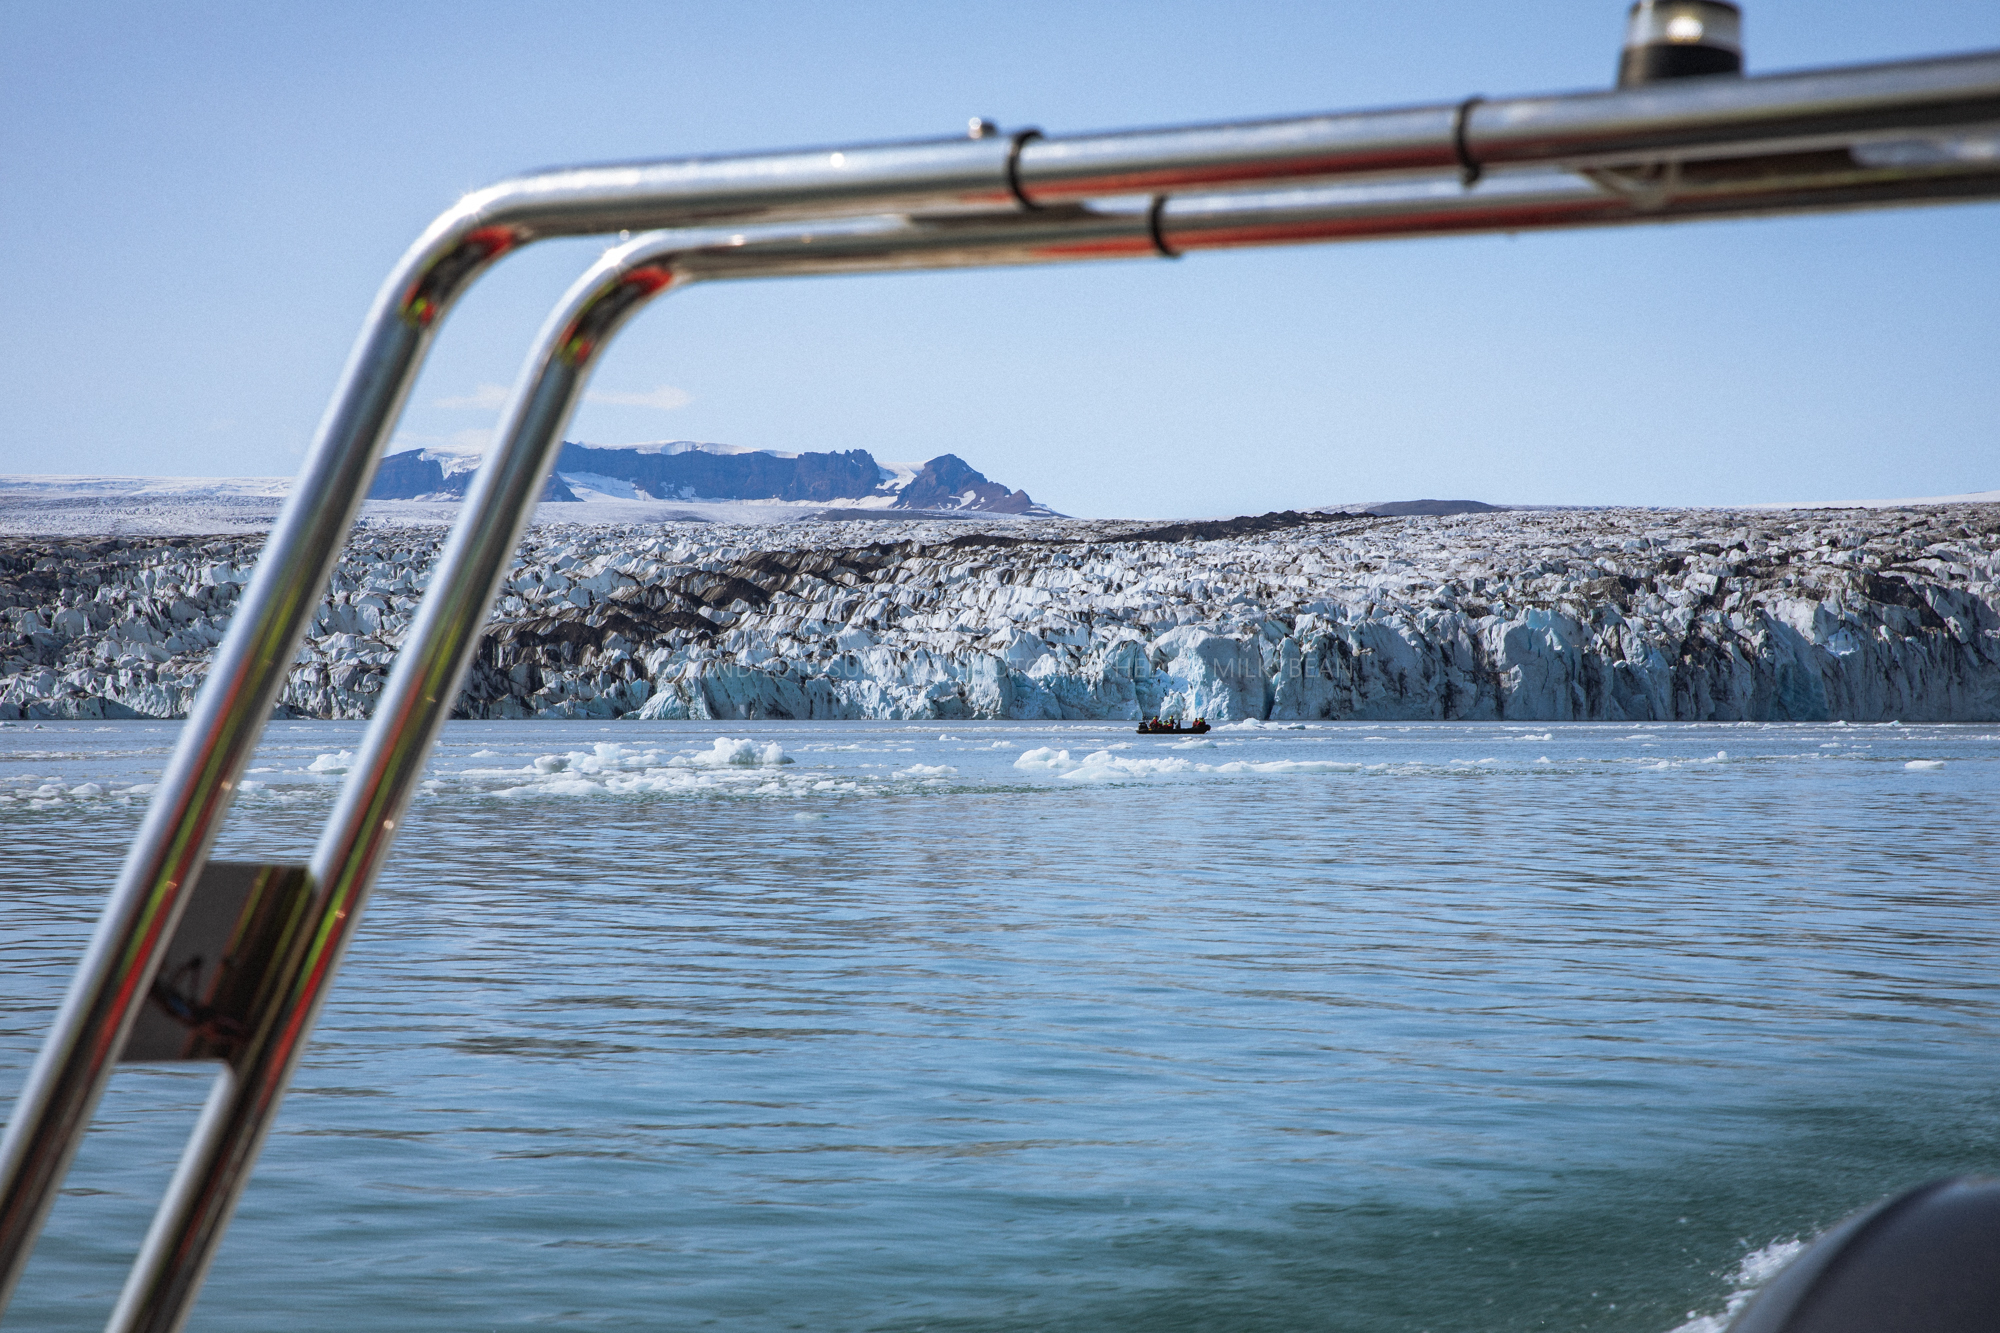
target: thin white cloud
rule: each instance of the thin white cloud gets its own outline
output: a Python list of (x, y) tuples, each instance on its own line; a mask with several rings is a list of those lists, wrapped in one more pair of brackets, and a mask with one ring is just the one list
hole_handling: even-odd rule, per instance
[(497, 410), (504, 406), (509, 393), (508, 386), (491, 382), (480, 384), (472, 394), (439, 398), (434, 401), (434, 407), (455, 410)]
[(586, 401), (602, 405), (651, 408), (659, 410), (674, 410), (685, 406), (693, 401), (690, 393), (672, 386), (662, 385), (650, 391), (634, 392), (591, 391), (586, 394)]

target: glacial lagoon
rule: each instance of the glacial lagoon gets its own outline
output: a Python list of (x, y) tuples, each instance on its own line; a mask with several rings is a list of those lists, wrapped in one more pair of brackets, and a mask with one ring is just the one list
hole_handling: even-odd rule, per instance
[[(1805, 724), (1242, 724), (1197, 740), (1137, 737), (1117, 722), (453, 722), (190, 1326), (206, 1330), (464, 1330), (520, 1327), (895, 1330), (1711, 1330), (1742, 1291), (1814, 1232), (1885, 1193), (1947, 1172), (2000, 1170), (1999, 727)], [(15, 722), (0, 728), (0, 1095), (12, 1101), (180, 724)], [(142, 1066), (118, 1074), (10, 1313), (9, 1328), (99, 1328), (209, 1080), (202, 1067)], [(358, 723), (273, 723), (218, 854), (302, 860), (361, 735)]]

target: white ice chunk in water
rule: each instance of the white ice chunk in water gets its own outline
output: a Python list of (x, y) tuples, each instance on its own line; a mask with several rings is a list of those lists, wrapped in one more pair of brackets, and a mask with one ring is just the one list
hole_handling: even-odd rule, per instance
[(1144, 777), (1189, 771), (1190, 766), (1186, 760), (1172, 758), (1162, 759), (1129, 758), (1104, 750), (1097, 750), (1079, 760), (1072, 758), (1069, 751), (1043, 747), (1025, 752), (1015, 760), (1014, 766), (1018, 769), (1051, 773), (1069, 780), (1094, 781)]
[(895, 771), (892, 776), (898, 779), (939, 779), (956, 776), (958, 770), (954, 767), (946, 765), (929, 765), (917, 764), (905, 769)]
[(1923, 771), (1937, 770), (1942, 769), (1945, 765), (1943, 761), (1935, 760), (1914, 760), (1907, 762), (1904, 766), (1906, 770)]
[(355, 756), (352, 751), (342, 750), (335, 753), (322, 753), (306, 766), (307, 771), (315, 773), (332, 774), (345, 774), (354, 762)]
[(689, 755), (677, 756), (669, 762), (671, 766), (709, 768), (742, 767), (770, 767), (794, 763), (780, 745), (774, 742), (760, 745), (750, 738), (739, 739), (719, 737), (714, 742), (710, 750)]
[(1175, 758), (1153, 759), (1123, 757), (1104, 750), (1097, 750), (1061, 774), (1064, 780), (1090, 782), (1150, 777), (1187, 772), (1191, 766), (1187, 760)]
[(1215, 766), (1202, 765), (1199, 771), (1229, 774), (1254, 773), (1277, 774), (1281, 773), (1346, 772), (1361, 771), (1362, 765), (1358, 763), (1324, 760), (1281, 760), (1265, 762), (1237, 761)]

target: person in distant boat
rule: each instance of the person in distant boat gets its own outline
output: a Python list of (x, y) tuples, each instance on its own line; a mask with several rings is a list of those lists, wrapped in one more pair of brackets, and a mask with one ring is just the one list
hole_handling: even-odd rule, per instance
[(1171, 722), (1155, 717), (1143, 719), (1137, 729), (1138, 734), (1161, 734), (1166, 735), (1206, 733), (1210, 728), (1205, 719), (1197, 717), (1190, 725), (1183, 726), (1177, 720)]

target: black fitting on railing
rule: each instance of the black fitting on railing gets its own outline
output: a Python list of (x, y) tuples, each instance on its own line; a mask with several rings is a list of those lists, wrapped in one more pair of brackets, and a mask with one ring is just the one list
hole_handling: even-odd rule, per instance
[(1163, 213), (1168, 200), (1167, 195), (1155, 195), (1148, 210), (1148, 229), (1150, 238), (1158, 254), (1165, 258), (1178, 259), (1181, 253), (1173, 248), (1166, 240), (1163, 229)]
[(1483, 173), (1483, 166), (1473, 158), (1468, 141), (1469, 120), (1473, 109), (1486, 99), (1479, 95), (1474, 95), (1464, 100), (1458, 107), (1454, 116), (1452, 136), (1454, 154), (1460, 168), (1462, 186), (1469, 189), (1479, 181)]
[(1022, 186), (1020, 176), (1020, 157), (1025, 144), (1032, 140), (1043, 137), (1039, 129), (1029, 128), (1016, 133), (1013, 137), (1006, 165), (1006, 178), (1009, 191), (1023, 209), (1034, 210), (1040, 207), (1027, 196)]

